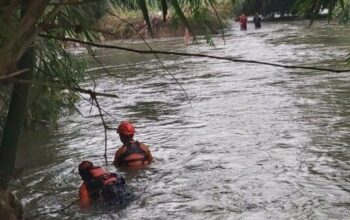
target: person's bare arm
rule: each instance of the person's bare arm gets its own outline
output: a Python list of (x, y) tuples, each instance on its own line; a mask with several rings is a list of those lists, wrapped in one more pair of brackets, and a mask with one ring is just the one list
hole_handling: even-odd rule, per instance
[(80, 204), (80, 210), (82, 211), (86, 211), (90, 208), (91, 204), (90, 198), (89, 196), (89, 192), (87, 186), (84, 184), (82, 184), (79, 190)]
[(116, 151), (113, 163), (114, 166), (117, 166), (119, 162), (119, 159), (121, 155), (125, 150), (124, 147), (125, 149), (124, 145), (123, 147), (121, 147)]
[(146, 153), (148, 157), (148, 162), (149, 162), (153, 161), (153, 157), (150, 150), (148, 146), (142, 143), (141, 144), (142, 149), (146, 152)]

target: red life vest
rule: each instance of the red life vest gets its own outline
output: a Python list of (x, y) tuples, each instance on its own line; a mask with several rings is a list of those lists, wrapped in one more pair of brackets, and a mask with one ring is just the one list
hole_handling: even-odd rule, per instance
[(84, 209), (89, 208), (91, 204), (91, 201), (101, 198), (109, 205), (115, 205), (122, 206), (129, 202), (133, 198), (133, 194), (127, 186), (123, 177), (118, 175), (115, 173), (111, 173), (106, 171), (100, 167), (94, 167), (87, 171), (91, 176), (90, 180), (84, 182), (81, 186), (79, 191), (81, 208)]
[(104, 170), (103, 168), (99, 167), (95, 167), (89, 170), (89, 171), (92, 177), (96, 180), (101, 180), (103, 185), (109, 185), (111, 183), (115, 182), (117, 180), (116, 176), (112, 175), (111, 173)]

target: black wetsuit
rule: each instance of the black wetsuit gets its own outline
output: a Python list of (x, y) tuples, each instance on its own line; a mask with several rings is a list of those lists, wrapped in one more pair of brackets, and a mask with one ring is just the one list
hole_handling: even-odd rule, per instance
[(261, 18), (260, 17), (256, 15), (255, 17), (254, 15), (253, 21), (255, 25), (256, 28), (261, 28)]

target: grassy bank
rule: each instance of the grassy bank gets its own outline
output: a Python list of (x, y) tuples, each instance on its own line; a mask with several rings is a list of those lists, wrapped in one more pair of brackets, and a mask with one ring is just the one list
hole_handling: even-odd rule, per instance
[[(106, 14), (98, 23), (97, 27), (101, 32), (105, 40), (124, 39), (129, 39), (152, 38), (151, 34), (140, 10), (135, 11), (118, 8), (113, 10), (113, 14)], [(211, 35), (220, 33), (221, 24), (225, 26), (227, 18), (232, 15), (230, 8), (226, 4), (222, 4), (217, 9), (218, 17), (213, 9), (204, 9), (195, 15), (187, 16), (188, 21), (195, 35)], [(174, 12), (170, 11), (165, 22), (163, 18), (161, 11), (157, 10), (150, 10), (149, 12), (154, 38), (179, 37), (184, 35), (185, 26), (179, 17)]]

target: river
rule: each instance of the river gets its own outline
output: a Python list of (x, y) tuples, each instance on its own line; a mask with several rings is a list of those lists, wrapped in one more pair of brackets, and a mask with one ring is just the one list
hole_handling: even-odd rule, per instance
[[(114, 128), (121, 120), (131, 120), (136, 126), (136, 139), (149, 145), (156, 161), (147, 169), (136, 172), (116, 170), (126, 176), (128, 184), (140, 196), (126, 208), (116, 213), (105, 213), (98, 211), (81, 214), (76, 203), (62, 211), (36, 217), (36, 219), (242, 219), (350, 219), (350, 73), (333, 73), (307, 70), (287, 69), (261, 65), (229, 62), (205, 58), (161, 56), (162, 61), (183, 85), (191, 101), (191, 106), (177, 83), (163, 69), (153, 55), (143, 55), (120, 51), (99, 49), (96, 53), (98, 58), (108, 69), (108, 73), (92, 61), (89, 76), (95, 79), (97, 90), (118, 95), (120, 99), (99, 97), (99, 103), (106, 112), (105, 119)], [(17, 163), (25, 168), (23, 179), (26, 189), (20, 186), (16, 190), (24, 205), (27, 216), (62, 209), (78, 198), (78, 188), (81, 182), (77, 169), (79, 162), (87, 159), (110, 170), (115, 171), (111, 163), (115, 151), (120, 144), (116, 131), (108, 131), (108, 167), (104, 163), (104, 133), (97, 109), (82, 98), (76, 105), (83, 114), (62, 115), (56, 128), (25, 132)], [(307, 22), (286, 22), (264, 23), (261, 30), (254, 30), (251, 24), (245, 32), (239, 31), (238, 23), (233, 23), (226, 30), (226, 45), (219, 35), (213, 37), (216, 48), (204, 43), (184, 46), (182, 38), (172, 38), (151, 42), (152, 48), (160, 50), (199, 53), (278, 63), (288, 65), (302, 65), (341, 68), (350, 49), (350, 27), (316, 22), (310, 29)], [(143, 43), (125, 42), (121, 44), (134, 48), (146, 48)], [(83, 85), (92, 88), (91, 80)]]

